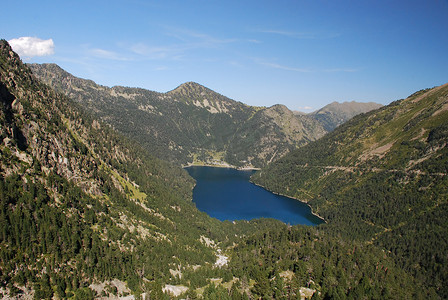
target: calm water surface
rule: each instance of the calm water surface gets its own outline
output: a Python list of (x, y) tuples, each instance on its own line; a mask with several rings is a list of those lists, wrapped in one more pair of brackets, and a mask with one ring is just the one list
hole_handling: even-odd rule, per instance
[(259, 218), (272, 218), (277, 219), (287, 224), (296, 225), (296, 224), (315, 225), (320, 224), (324, 221), (311, 214), (311, 209), (305, 204), (290, 198), (274, 194), (264, 189), (249, 182), (250, 177), (253, 171), (244, 171), (228, 168), (204, 167), (194, 166), (186, 168), (189, 173), (197, 182), (197, 184), (193, 191), (193, 199), (198, 209), (220, 220), (249, 220)]

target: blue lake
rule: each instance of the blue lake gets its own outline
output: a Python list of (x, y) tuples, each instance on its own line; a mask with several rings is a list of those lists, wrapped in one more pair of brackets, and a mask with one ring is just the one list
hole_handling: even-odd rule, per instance
[(197, 183), (193, 191), (193, 199), (198, 209), (219, 220), (248, 220), (260, 218), (272, 218), (277, 219), (287, 224), (296, 225), (296, 224), (315, 225), (323, 223), (321, 219), (313, 215), (309, 206), (297, 200), (275, 194), (268, 191), (261, 187), (252, 184), (249, 180), (254, 171), (212, 167), (194, 166), (185, 168)]

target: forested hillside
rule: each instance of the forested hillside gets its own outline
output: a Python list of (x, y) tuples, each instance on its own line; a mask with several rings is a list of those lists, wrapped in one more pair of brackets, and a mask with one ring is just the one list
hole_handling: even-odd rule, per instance
[(296, 116), (284, 106), (267, 108), (250, 106), (230, 99), (194, 82), (188, 82), (167, 93), (160, 93), (136, 88), (118, 87), (110, 88), (98, 85), (91, 81), (77, 78), (53, 64), (30, 65), (35, 75), (42, 80), (92, 111), (105, 122), (111, 125), (123, 134), (136, 140), (147, 149), (161, 158), (181, 164), (197, 162), (215, 163), (224, 162), (237, 166), (249, 166), (260, 167), (280, 157), (295, 148), (319, 137), (326, 133), (319, 122), (307, 116)]
[(434, 287), (441, 298), (448, 298), (448, 225), (447, 221), (448, 213), (448, 84), (415, 93), (405, 100), (400, 100), (378, 110), (354, 118), (321, 139), (293, 152), (254, 175), (253, 180), (271, 190), (308, 202), (316, 213), (324, 217), (329, 223), (327, 229), (346, 237), (382, 248), (393, 257), (402, 268), (428, 286)]
[(21, 298), (24, 294), (37, 299), (88, 299), (127, 295), (137, 299), (201, 298), (208, 299), (288, 299), (303, 296), (322, 298), (433, 298), (435, 294), (399, 267), (381, 247), (347, 238), (326, 225), (315, 227), (289, 226), (274, 220), (219, 222), (198, 211), (191, 201), (192, 181), (184, 170), (154, 158), (148, 152), (87, 113), (73, 101), (38, 81), (3, 39), (0, 43), (0, 155), (0, 297)]
[(0, 283), (14, 294), (19, 292), (17, 286), (25, 286), (34, 290), (36, 298), (65, 297), (76, 295), (82, 300), (93, 292), (87, 287), (95, 281), (108, 283), (111, 279), (126, 281), (128, 288), (137, 293), (153, 289), (141, 282), (142, 277), (169, 281), (171, 268), (176, 268), (181, 261), (183, 265), (195, 265), (214, 264), (216, 251), (200, 242), (200, 236), (209, 237), (216, 222), (199, 213), (190, 201), (193, 182), (184, 170), (149, 156), (146, 152), (84, 113), (64, 96), (39, 83), (6, 42), (0, 43), (1, 99), (1, 137), (0, 228)]

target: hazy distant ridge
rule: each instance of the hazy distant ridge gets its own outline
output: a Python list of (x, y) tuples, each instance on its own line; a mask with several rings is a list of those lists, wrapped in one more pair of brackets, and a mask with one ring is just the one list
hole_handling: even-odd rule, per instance
[(368, 112), (382, 107), (382, 105), (377, 103), (371, 102), (365, 103), (352, 101), (350, 102), (345, 102), (341, 103), (337, 102), (333, 102), (316, 111), (309, 114), (311, 116), (321, 123), (326, 131), (331, 131), (338, 126), (344, 123), (353, 117), (359, 114)]

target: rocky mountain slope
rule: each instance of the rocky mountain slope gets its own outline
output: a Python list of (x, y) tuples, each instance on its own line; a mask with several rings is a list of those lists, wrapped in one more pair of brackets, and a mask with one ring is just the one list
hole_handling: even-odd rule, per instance
[(316, 227), (290, 226), (274, 220), (219, 222), (198, 211), (191, 201), (192, 181), (182, 169), (155, 158), (133, 141), (123, 137), (106, 124), (95, 118), (70, 99), (37, 80), (5, 41), (0, 40), (0, 298), (23, 299), (27, 297), (37, 299), (115, 299), (120, 296), (129, 299), (247, 299), (251, 298), (282, 299), (305, 297), (330, 298), (386, 298), (391, 299), (416, 298), (427, 299), (435, 296), (432, 289), (428, 289), (400, 268), (382, 248), (343, 237), (326, 225)]
[(193, 182), (184, 170), (150, 156), (147, 152), (116, 133), (106, 125), (92, 118), (67, 98), (37, 80), (5, 41), (0, 41), (0, 154), (0, 297), (15, 296), (30, 293), (37, 299), (48, 299), (55, 295), (59, 298), (91, 299), (96, 288), (104, 296), (117, 294), (117, 286), (125, 287), (119, 294), (133, 293), (137, 295), (145, 292), (162, 293), (162, 287), (141, 279), (157, 279), (167, 283), (171, 280), (170, 269), (177, 270), (182, 265), (201, 265), (211, 269), (216, 259), (216, 249), (203, 244), (200, 239), (210, 239), (217, 222), (198, 212), (190, 200)]
[(309, 144), (285, 156), (257, 174), (252, 178), (255, 182), (277, 192), (308, 202), (316, 212), (328, 220), (329, 226), (342, 235), (376, 245), (384, 249), (394, 257), (405, 270), (426, 284), (435, 288), (441, 298), (448, 298), (448, 259), (446, 255), (448, 248), (448, 175), (448, 84), (417, 92), (406, 99), (398, 101), (372, 112), (355, 117), (318, 141)]
[(29, 65), (36, 76), (57, 90), (63, 92), (68, 96), (89, 109), (106, 122), (122, 133), (137, 140), (147, 149), (161, 158), (183, 164), (195, 162), (217, 162), (224, 161), (236, 166), (252, 166), (259, 167), (282, 156), (291, 150), (323, 136), (326, 132), (318, 122), (307, 116), (296, 116), (284, 106), (277, 105), (269, 108), (249, 106), (230, 99), (194, 82), (188, 82), (167, 93), (159, 93), (142, 89), (115, 86), (111, 88), (98, 85), (91, 81), (75, 77), (53, 64)]
[(345, 102), (341, 103), (337, 102), (333, 102), (318, 110), (312, 113), (308, 114), (308, 116), (311, 116), (322, 124), (325, 130), (329, 132), (333, 130), (338, 126), (346, 122), (355, 116), (359, 114), (368, 112), (382, 107), (382, 105), (377, 103), (372, 102), (364, 103), (352, 101), (350, 102)]

